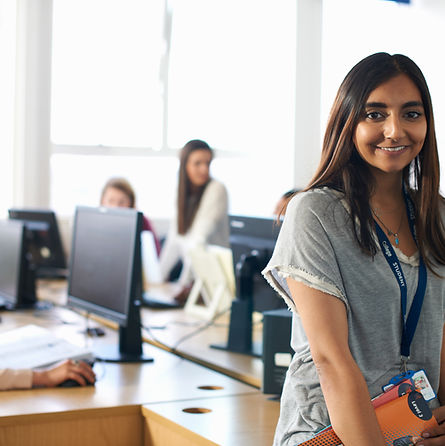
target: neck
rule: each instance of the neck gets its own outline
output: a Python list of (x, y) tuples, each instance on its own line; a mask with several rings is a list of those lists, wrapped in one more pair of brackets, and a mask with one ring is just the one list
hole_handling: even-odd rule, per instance
[(381, 175), (377, 178), (376, 178), (374, 191), (370, 199), (370, 206), (375, 209), (378, 208), (383, 211), (387, 210), (390, 211), (396, 209), (402, 205), (404, 207), (404, 202), (402, 186), (402, 174), (398, 175)]

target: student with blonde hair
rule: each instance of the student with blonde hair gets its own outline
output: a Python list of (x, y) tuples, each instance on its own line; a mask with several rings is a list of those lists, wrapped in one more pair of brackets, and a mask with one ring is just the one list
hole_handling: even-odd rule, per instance
[[(100, 205), (107, 207), (119, 207), (136, 208), (136, 198), (134, 190), (127, 179), (119, 177), (114, 177), (109, 179), (104, 186), (101, 194)], [(152, 232), (154, 239), (158, 255), (160, 254), (161, 246), (158, 238), (153, 228), (153, 226), (147, 217), (143, 216), (143, 226), (142, 230)]]

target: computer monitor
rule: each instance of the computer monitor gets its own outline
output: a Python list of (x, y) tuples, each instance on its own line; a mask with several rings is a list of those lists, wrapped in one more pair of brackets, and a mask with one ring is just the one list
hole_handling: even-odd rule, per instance
[(284, 301), (278, 298), (276, 293), (265, 280), (261, 272), (268, 262), (273, 252), (279, 231), (279, 226), (274, 218), (233, 215), (229, 217), (230, 231), (230, 243), (233, 255), (233, 261), (235, 270), (236, 290), (236, 298), (232, 303), (228, 341), (226, 345), (212, 345), (212, 347), (261, 357), (262, 351), (261, 345), (252, 343), (252, 311), (262, 312), (268, 310), (273, 310), (286, 307)]
[(141, 267), (141, 251), (140, 244), (142, 224), (142, 214), (134, 209), (78, 207), (75, 213), (68, 285), (68, 305), (73, 306), (119, 323), (119, 346), (115, 345), (106, 350), (92, 347), (97, 359), (118, 362), (129, 362), (152, 361), (152, 359), (143, 355), (140, 316), (141, 290), (142, 286)]
[(67, 270), (66, 259), (61, 239), (55, 214), (53, 211), (41, 209), (20, 209), (14, 208), (9, 210), (9, 215), (10, 219), (24, 221), (26, 228), (27, 243), (29, 255), (29, 260), (35, 267), (37, 277), (48, 278), (67, 277)]
[(9, 220), (2, 220), (0, 223), (0, 307), (9, 310), (23, 308), (31, 308), (37, 306), (37, 302), (35, 288), (35, 277), (33, 268), (28, 261), (25, 231), (25, 227), (22, 222)]

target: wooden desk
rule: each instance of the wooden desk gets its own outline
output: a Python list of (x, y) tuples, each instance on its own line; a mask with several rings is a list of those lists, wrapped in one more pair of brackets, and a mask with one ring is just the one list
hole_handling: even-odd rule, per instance
[(165, 445), (172, 445), (191, 446), (195, 445), (260, 446), (271, 446), (273, 439), (273, 435), (278, 417), (279, 402), (268, 400), (265, 395), (258, 394), (242, 395), (235, 398), (230, 397), (214, 398), (203, 400), (192, 400), (144, 405), (142, 411), (144, 417), (145, 441), (144, 446)]
[[(173, 434), (181, 439), (178, 444), (183, 444), (181, 434), (177, 432), (177, 420), (173, 420), (159, 433), (155, 424), (151, 427), (151, 412), (142, 412), (142, 406), (147, 404), (147, 410), (152, 411), (154, 419), (165, 418), (168, 414), (158, 414), (156, 409), (161, 409), (163, 404), (196, 405), (202, 406), (206, 402), (214, 408), (226, 404), (226, 414), (236, 410), (237, 404), (244, 404), (245, 396), (258, 396), (257, 403), (248, 410), (257, 414), (253, 423), (262, 422), (262, 413), (270, 406), (271, 410), (269, 414), (273, 428), (265, 423), (267, 444), (270, 444), (280, 406), (276, 402), (271, 406), (264, 395), (253, 387), (153, 346), (144, 345), (145, 352), (154, 358), (154, 363), (133, 364), (98, 363), (94, 366), (99, 379), (94, 387), (41, 389), (0, 392), (0, 445), (15, 446), (23, 445), (40, 446), (100, 446), (141, 445), (162, 446), (170, 443), (165, 441)], [(1, 331), (30, 323), (43, 326), (68, 339), (72, 342), (85, 342), (82, 332), (85, 324), (82, 317), (66, 309), (55, 308), (50, 311), (35, 312), (31, 311), (9, 312), (2, 313)], [(87, 342), (108, 343), (117, 342), (117, 332), (104, 326), (107, 335), (102, 338), (87, 339)], [(181, 428), (194, 433), (194, 426), (183, 419), (180, 423)], [(197, 432), (207, 442), (195, 444), (214, 444), (206, 432)], [(227, 428), (233, 431), (234, 438), (240, 433), (239, 428), (231, 425)], [(253, 431), (259, 427), (249, 427)], [(237, 443), (222, 443), (233, 445)]]
[[(262, 382), (263, 368), (262, 358), (211, 348), (211, 344), (219, 344), (223, 345), (227, 343), (230, 314), (227, 313), (218, 318), (213, 325), (198, 333), (199, 327), (205, 327), (206, 322), (196, 316), (190, 315), (181, 310), (158, 310), (143, 308), (141, 313), (144, 326), (165, 327), (164, 329), (152, 329), (145, 333), (144, 339), (148, 342), (170, 351), (174, 348), (174, 352), (184, 357), (261, 389)], [(255, 324), (253, 332), (254, 341), (260, 341), (262, 334), (262, 324)], [(185, 337), (195, 332), (189, 339)]]
[[(211, 348), (210, 344), (223, 344), (227, 343), (230, 314), (226, 313), (217, 319), (213, 325), (178, 344), (183, 338), (206, 324), (202, 319), (186, 313), (181, 309), (170, 309), (164, 310), (141, 308), (141, 315), (142, 325), (150, 327), (165, 327), (161, 329), (154, 328), (144, 332), (144, 341), (169, 351), (176, 347), (174, 352), (179, 355), (224, 374), (261, 389), (263, 372), (263, 363), (261, 358)], [(39, 281), (38, 294), (40, 298), (62, 305), (66, 303), (67, 288), (66, 281), (62, 280), (55, 281)], [(255, 323), (253, 331), (253, 342), (260, 342), (262, 338), (262, 323)], [(108, 323), (109, 327), (116, 325)]]

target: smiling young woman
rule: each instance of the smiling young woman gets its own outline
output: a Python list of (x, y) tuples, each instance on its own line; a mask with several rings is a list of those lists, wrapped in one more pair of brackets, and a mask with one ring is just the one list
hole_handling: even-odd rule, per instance
[[(445, 317), (445, 201), (439, 193), (439, 167), (431, 99), (423, 74), (414, 62), (406, 56), (379, 53), (367, 57), (352, 68), (341, 85), (333, 105), (325, 134), (320, 165), (307, 188), (290, 198), (272, 259), (262, 273), (293, 310), (292, 346), (295, 352), (283, 388), (280, 418), (277, 426), (274, 445), (294, 446), (310, 438), (314, 433), (331, 424), (345, 446), (385, 446), (370, 400), (402, 369), (425, 370), (437, 397), (429, 402), (440, 424), (445, 418), (445, 390), (445, 348), (443, 340)], [(436, 430), (430, 430), (421, 441), (424, 446), (445, 445), (445, 423)]]

